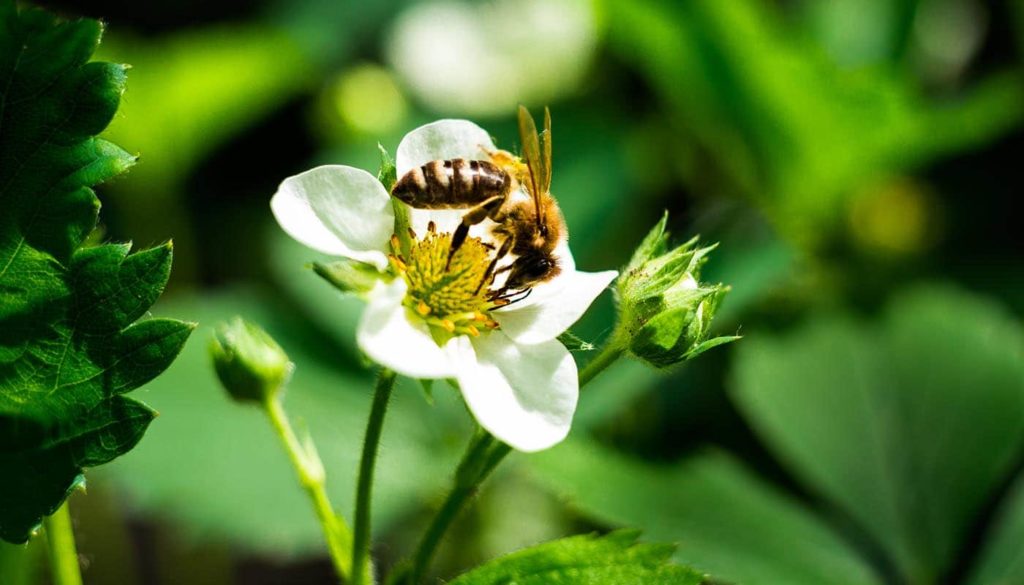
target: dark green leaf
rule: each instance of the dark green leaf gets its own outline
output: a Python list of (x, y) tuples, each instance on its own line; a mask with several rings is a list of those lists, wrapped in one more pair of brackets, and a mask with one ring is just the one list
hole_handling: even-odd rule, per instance
[(124, 323), (130, 323), (141, 317), (157, 299), (170, 273), (172, 257), (172, 246), (168, 244), (128, 256), (130, 245), (110, 245), (84, 249), (76, 255), (73, 267), (76, 312), (80, 315), (78, 327), (87, 331), (98, 333), (115, 330)]
[(1024, 582), (1024, 556), (1020, 547), (1024, 540), (1024, 475), (1020, 475), (1005, 501), (999, 508), (995, 516), (998, 520), (984, 547), (982, 556), (970, 579), (966, 581), (969, 585), (1010, 584)]
[(637, 526), (651, 539), (680, 543), (674, 559), (724, 581), (751, 585), (822, 585), (878, 585), (881, 581), (849, 545), (833, 533), (830, 528), (795, 501), (784, 496), (725, 455), (714, 453), (671, 466), (652, 465), (576, 438), (543, 452), (531, 455), (527, 462), (536, 477), (590, 518), (614, 526)]
[(949, 567), (975, 517), (994, 486), (1004, 478), (1024, 442), (1024, 340), (1011, 315), (968, 294), (937, 288), (916, 290), (894, 300), (881, 324), (866, 325), (841, 318), (819, 318), (791, 335), (777, 338), (760, 336), (739, 349), (734, 397), (762, 437), (807, 485), (846, 510), (883, 546), (909, 582), (932, 582)]
[(0, 0), (0, 225), (0, 478), (0, 539), (23, 543), (43, 517), (56, 509), (81, 478), (84, 468), (108, 462), (130, 450), (140, 439), (156, 413), (145, 405), (121, 395), (154, 378), (170, 364), (191, 332), (190, 324), (158, 319), (131, 324), (148, 310), (167, 283), (171, 262), (171, 244), (129, 256), (129, 244), (79, 248), (96, 223), (99, 201), (90, 187), (125, 170), (135, 159), (113, 144), (96, 138), (116, 111), (125, 80), (125, 66), (88, 61), (99, 40), (101, 25), (91, 20), (60, 22), (41, 10), (17, 10), (12, 2)]
[(636, 541), (640, 532), (623, 530), (603, 537), (590, 536), (577, 536), (546, 543), (507, 555), (489, 562), (452, 581), (451, 585), (572, 585), (583, 583), (590, 585), (700, 585), (704, 579), (701, 574), (669, 562), (676, 546), (661, 544), (641, 544)]

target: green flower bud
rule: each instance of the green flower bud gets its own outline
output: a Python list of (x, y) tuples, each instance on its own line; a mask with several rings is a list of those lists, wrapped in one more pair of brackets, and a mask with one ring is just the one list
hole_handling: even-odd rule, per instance
[(716, 245), (700, 248), (696, 237), (673, 249), (668, 248), (667, 213), (639, 246), (617, 282), (617, 297), (619, 301), (620, 330), (625, 347), (634, 355), (656, 367), (667, 367), (693, 357), (712, 347), (738, 339), (734, 336), (707, 339), (713, 317), (719, 304), (730, 288), (721, 284), (711, 285), (699, 281), (701, 268)]
[(293, 366), (283, 349), (261, 328), (237, 317), (230, 322), (218, 326), (209, 348), (214, 367), (222, 384), (232, 398), (240, 402), (263, 402), (274, 397), (290, 378)]

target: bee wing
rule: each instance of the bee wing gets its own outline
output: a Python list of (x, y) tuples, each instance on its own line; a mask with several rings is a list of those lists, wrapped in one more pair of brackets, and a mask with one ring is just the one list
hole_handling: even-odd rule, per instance
[(520, 104), (518, 112), (518, 123), (523, 155), (529, 170), (530, 190), (535, 206), (537, 221), (540, 227), (545, 226), (541, 216), (542, 210), (540, 189), (543, 185), (542, 181), (544, 172), (541, 156), (541, 148), (540, 141), (534, 120), (525, 107)]
[(541, 179), (537, 182), (545, 194), (550, 192), (551, 178), (552, 142), (551, 117), (549, 108), (545, 106), (544, 130), (540, 137), (542, 158), (540, 162), (541, 174)]

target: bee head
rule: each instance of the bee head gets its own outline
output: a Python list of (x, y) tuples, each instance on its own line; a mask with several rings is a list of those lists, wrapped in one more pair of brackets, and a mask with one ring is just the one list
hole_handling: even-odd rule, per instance
[(537, 251), (522, 255), (515, 261), (514, 266), (505, 284), (505, 288), (520, 290), (530, 288), (532, 285), (551, 279), (561, 271), (556, 258), (551, 254)]

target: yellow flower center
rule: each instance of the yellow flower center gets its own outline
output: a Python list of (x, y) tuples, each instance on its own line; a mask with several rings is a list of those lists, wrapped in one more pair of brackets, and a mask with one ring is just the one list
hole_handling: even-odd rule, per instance
[(425, 321), (436, 335), (467, 334), (477, 336), (484, 330), (496, 328), (497, 324), (488, 314), (496, 305), (488, 299), (490, 274), (486, 273), (494, 253), (478, 238), (468, 237), (449, 260), (452, 236), (448, 233), (437, 233), (430, 231), (421, 239), (413, 239), (407, 256), (392, 257), (393, 263), (409, 287), (404, 302), (405, 306)]

